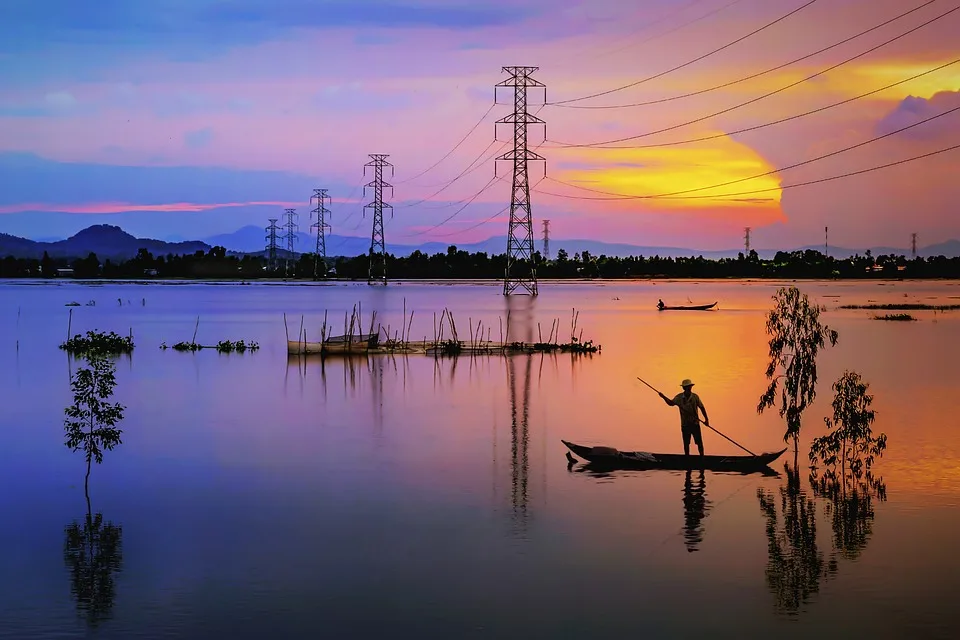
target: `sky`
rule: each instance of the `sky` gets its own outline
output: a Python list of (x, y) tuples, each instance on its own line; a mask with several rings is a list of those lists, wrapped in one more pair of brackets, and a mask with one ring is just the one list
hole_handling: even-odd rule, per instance
[(140, 238), (199, 239), (282, 217), (285, 208), (297, 209), (301, 231), (309, 231), (312, 189), (328, 188), (331, 230), (338, 235), (369, 236), (372, 222), (370, 154), (388, 154), (386, 243), (473, 242), (507, 234), (514, 162), (493, 160), (513, 148), (513, 124), (494, 124), (514, 111), (513, 88), (493, 86), (510, 78), (504, 66), (536, 66), (532, 77), (546, 87), (527, 90), (528, 110), (546, 125), (528, 125), (527, 142), (546, 162), (528, 162), (534, 232), (549, 218), (551, 239), (576, 238), (711, 250), (742, 246), (746, 226), (757, 249), (823, 244), (825, 226), (834, 247), (908, 246), (913, 232), (923, 245), (960, 237), (960, 148), (960, 114), (960, 11), (948, 0), (526, 0), (231, 0), (100, 0), (95, 6), (70, 0), (4, 0), (0, 5), (0, 232), (38, 239), (64, 238), (92, 224), (117, 224)]

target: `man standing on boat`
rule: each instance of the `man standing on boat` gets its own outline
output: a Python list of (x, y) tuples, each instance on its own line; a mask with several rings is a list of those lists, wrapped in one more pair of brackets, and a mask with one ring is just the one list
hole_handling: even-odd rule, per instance
[(662, 392), (658, 394), (668, 406), (675, 406), (679, 408), (684, 450), (685, 456), (689, 454), (691, 436), (697, 445), (700, 456), (704, 456), (704, 450), (698, 410), (702, 411), (705, 425), (709, 426), (709, 419), (704, 406), (698, 395), (692, 392), (693, 382), (689, 379), (684, 379), (681, 384), (683, 391), (672, 399), (668, 398)]

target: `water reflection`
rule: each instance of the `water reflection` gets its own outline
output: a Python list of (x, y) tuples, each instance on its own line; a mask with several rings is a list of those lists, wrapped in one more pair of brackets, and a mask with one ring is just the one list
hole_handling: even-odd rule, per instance
[[(529, 405), (531, 385), (532, 355), (508, 357), (508, 374), (510, 390), (511, 416), (511, 467), (512, 503), (515, 520), (521, 523), (525, 521), (527, 515), (529, 456), (528, 452), (529, 438)], [(517, 361), (522, 357), (523, 378), (522, 383), (518, 380), (516, 371)]]
[(825, 514), (830, 518), (833, 535), (834, 550), (845, 559), (852, 560), (858, 557), (866, 546), (873, 532), (873, 521), (875, 516), (874, 501), (881, 502), (886, 501), (886, 486), (882, 479), (868, 474), (863, 478), (843, 478), (831, 473), (818, 478), (815, 472), (811, 473), (810, 482), (814, 495), (825, 500)]
[(816, 501), (805, 493), (801, 487), (799, 470), (785, 463), (786, 484), (779, 488), (780, 515), (778, 513), (776, 495), (772, 492), (758, 489), (758, 498), (761, 511), (766, 520), (766, 533), (768, 540), (768, 561), (765, 574), (768, 587), (775, 598), (775, 608), (782, 613), (795, 614), (819, 591), (820, 582), (836, 571), (836, 561), (826, 562), (817, 542)]
[(82, 523), (74, 521), (64, 528), (64, 560), (70, 572), (71, 580), (71, 593), (76, 602), (78, 613), (91, 628), (96, 628), (111, 617), (116, 593), (115, 574), (121, 570), (122, 560), (122, 527), (104, 520), (102, 513), (92, 513), (89, 496), (87, 496), (87, 512)]
[(710, 503), (706, 497), (706, 486), (704, 470), (699, 470), (696, 485), (693, 481), (693, 470), (686, 470), (683, 488), (684, 532), (685, 543), (688, 552), (698, 551), (699, 545), (703, 540), (704, 532), (702, 522), (710, 508)]
[[(812, 496), (802, 490), (799, 470), (786, 464), (786, 485), (779, 489), (782, 527), (777, 512), (777, 502), (773, 493), (757, 490), (761, 510), (766, 518), (768, 543), (767, 584), (774, 596), (776, 610), (795, 615), (818, 593), (821, 582), (835, 575), (840, 568), (839, 559), (853, 560), (860, 556), (872, 536), (875, 513), (874, 503), (886, 501), (886, 486), (882, 479), (868, 475), (862, 478), (844, 478), (832, 473), (818, 477), (814, 470), (809, 479)], [(826, 559), (818, 545), (817, 534), (817, 515), (819, 508), (829, 520), (832, 532), (830, 553)]]

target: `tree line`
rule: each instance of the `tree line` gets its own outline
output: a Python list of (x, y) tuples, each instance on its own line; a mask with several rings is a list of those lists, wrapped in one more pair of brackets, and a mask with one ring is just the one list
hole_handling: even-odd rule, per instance
[[(754, 249), (735, 258), (612, 256), (595, 256), (586, 251), (570, 256), (562, 248), (553, 259), (547, 260), (538, 252), (533, 257), (538, 277), (546, 279), (572, 279), (589, 278), (612, 279), (655, 277), (708, 279), (713, 278), (948, 278), (960, 278), (960, 259), (941, 256), (909, 259), (902, 255), (872, 256), (871, 252), (846, 258), (835, 258), (814, 250), (779, 252), (771, 259), (761, 259)], [(367, 255), (328, 258), (323, 264), (311, 253), (297, 254), (291, 259), (281, 258), (273, 262), (260, 255), (230, 255), (223, 246), (186, 255), (155, 256), (145, 249), (129, 260), (100, 260), (93, 252), (83, 258), (52, 258), (45, 252), (41, 259), (6, 257), (0, 261), (0, 278), (72, 276), (78, 278), (157, 278), (238, 279), (278, 278), (309, 279), (319, 276), (361, 280), (367, 278), (371, 257)], [(429, 255), (418, 250), (407, 256), (386, 255), (387, 273), (391, 279), (495, 279), (504, 277), (506, 254), (471, 253), (450, 245), (446, 252)]]

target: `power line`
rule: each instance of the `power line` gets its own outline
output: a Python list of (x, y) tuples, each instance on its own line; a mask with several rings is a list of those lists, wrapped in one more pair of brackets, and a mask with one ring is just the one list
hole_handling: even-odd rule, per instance
[(695, 63), (743, 41), (788, 18), (816, 2), (818, 0), (810, 0), (801, 6), (749, 33), (731, 42), (698, 57), (667, 70), (640, 80), (608, 90), (576, 98), (546, 103), (550, 105), (562, 105), (603, 96), (637, 86), (649, 81), (666, 75)]
[(431, 166), (412, 177), (405, 180), (398, 181), (397, 184), (403, 184), (414, 180), (424, 175), (436, 167), (459, 148), (466, 140), (482, 123), (491, 112), (496, 105), (494, 102), (481, 117), (452, 149)]
[(404, 234), (404, 237), (410, 237), (424, 235), (450, 221), (456, 217), (479, 197), (483, 193), (489, 189), (494, 183), (502, 180), (501, 178), (493, 177), (485, 186), (465, 201), (465, 203), (455, 212), (440, 222), (426, 230), (408, 234)]
[[(822, 112), (835, 107), (844, 105), (882, 92), (938, 71), (950, 66), (960, 63), (960, 57), (951, 61), (933, 68), (874, 90), (802, 113), (761, 124), (722, 133), (676, 141), (638, 145), (610, 146), (597, 145), (589, 148), (598, 149), (640, 149), (669, 147), (706, 141), (727, 137), (772, 126)], [(544, 148), (568, 148), (563, 146), (552, 146), (548, 145)]]
[[(864, 174), (900, 165), (934, 156), (954, 150), (960, 149), (960, 144), (955, 145), (909, 158), (852, 172), (837, 175), (793, 184), (740, 192), (711, 195), (677, 196), (670, 199), (717, 199), (755, 194), (813, 185)], [(539, 194), (570, 198), (561, 194), (555, 194), (537, 190)], [(606, 198), (611, 201), (618, 198)]]
[(937, 1), (938, 0), (928, 0), (926, 2), (879, 24), (840, 41), (801, 57), (754, 74), (708, 88), (674, 96), (641, 102), (615, 105), (581, 105), (554, 103), (547, 105), (575, 109), (618, 109), (654, 105), (705, 94), (720, 89), (725, 88), (754, 79), (797, 63), (815, 56), (847, 43), (892, 23)]
[(960, 110), (960, 105), (914, 123), (864, 141), (820, 156), (751, 176), (712, 185), (652, 196), (640, 196), (620, 194), (592, 189), (569, 183), (552, 178), (547, 179), (583, 190), (617, 197), (611, 198), (591, 198), (581, 197), (576, 199), (602, 200), (606, 199), (621, 200), (659, 198), (668, 197), (723, 187), (764, 177), (809, 164), (855, 149), (868, 145)]
[(572, 148), (595, 148), (620, 142), (625, 142), (677, 129), (722, 115), (782, 92), (826, 73), (875, 51), (918, 30), (935, 22), (960, 9), (959, 5), (938, 16), (865, 51), (819, 71), (811, 75), (780, 88), (749, 100), (708, 115), (675, 125), (641, 134), (601, 142), (577, 144), (566, 143), (554, 141), (559, 147)]
[(489, 149), (495, 145), (497, 141), (493, 140), (488, 145), (467, 168), (462, 171), (455, 177), (451, 180), (445, 183), (443, 187), (429, 196), (420, 200), (410, 203), (406, 203), (402, 205), (398, 205), (397, 208), (409, 208), (426, 202), (437, 196), (469, 173), (475, 168), (483, 164), (482, 157), (486, 154)]
[[(598, 53), (593, 58), (605, 57), (633, 46), (644, 44), (675, 32), (711, 16), (733, 5), (738, 4), (741, 0), (735, 0), (702, 16), (681, 24), (674, 28), (662, 33), (647, 38), (638, 42), (634, 42)], [(705, 0), (695, 0), (682, 6), (658, 19), (646, 24), (624, 36), (619, 37), (609, 44), (614, 44), (633, 37), (673, 17), (698, 4), (702, 4)]]

